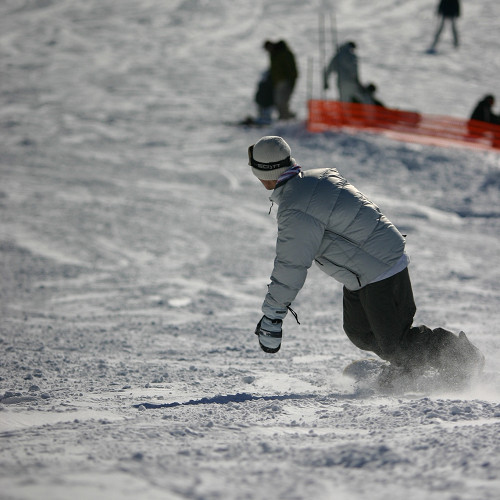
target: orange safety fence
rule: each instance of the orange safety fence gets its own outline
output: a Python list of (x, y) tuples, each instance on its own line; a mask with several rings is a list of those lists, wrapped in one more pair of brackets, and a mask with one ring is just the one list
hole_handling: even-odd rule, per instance
[(397, 140), (444, 146), (453, 146), (500, 150), (500, 125), (496, 125), (474, 120), (469, 120), (445, 116), (419, 114), (415, 112), (398, 110), (371, 105), (349, 103), (326, 100), (309, 100), (307, 128), (312, 132), (322, 132), (336, 128), (351, 131), (362, 131), (383, 134)]

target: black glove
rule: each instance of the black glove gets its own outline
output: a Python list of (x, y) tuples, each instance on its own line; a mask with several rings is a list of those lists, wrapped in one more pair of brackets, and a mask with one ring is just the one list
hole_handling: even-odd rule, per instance
[(281, 346), (282, 334), (282, 319), (272, 319), (266, 316), (263, 316), (257, 325), (255, 332), (259, 339), (259, 344), (262, 350), (267, 353), (274, 353), (278, 352)]

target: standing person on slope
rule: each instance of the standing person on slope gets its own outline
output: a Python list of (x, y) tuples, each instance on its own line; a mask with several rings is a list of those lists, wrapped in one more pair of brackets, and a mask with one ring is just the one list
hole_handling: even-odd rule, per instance
[(350, 340), (360, 349), (372, 352), (390, 363), (394, 370), (417, 371), (430, 367), (436, 368), (450, 377), (466, 377), (481, 371), (485, 358), (468, 340), (462, 331), (459, 337), (441, 328), (433, 330), (425, 326), (411, 327), (416, 310), (408, 269), (409, 258), (405, 252), (405, 240), (398, 230), (381, 212), (378, 207), (340, 175), (336, 168), (325, 168), (303, 171), (292, 156), (290, 148), (283, 138), (275, 136), (265, 136), (249, 148), (249, 163), (255, 176), (259, 179), (267, 190), (273, 190), (270, 200), (279, 205), (277, 216), (278, 230), (274, 267), (262, 309), (263, 315), (256, 328), (260, 346), (265, 352), (275, 353), (280, 349), (282, 338), (282, 322), (305, 281), (308, 269), (314, 261), (320, 269), (343, 284), (343, 306), (344, 330)]
[(270, 71), (272, 83), (274, 90), (274, 104), (278, 112), (278, 118), (281, 120), (287, 120), (295, 117), (294, 113), (289, 110), (289, 103), (295, 87), (298, 76), (298, 71), (294, 54), (283, 39), (275, 43), (270, 41), (265, 41), (263, 48), (269, 53), (270, 61)]
[(356, 44), (352, 41), (348, 41), (340, 46), (324, 71), (324, 89), (329, 89), (328, 81), (330, 74), (334, 72), (337, 73), (337, 84), (339, 96), (339, 101), (344, 102), (354, 103), (373, 104), (373, 101), (360, 82), (358, 70), (358, 58), (356, 52)]
[(459, 44), (458, 29), (457, 31), (456, 20), (460, 15), (460, 5), (459, 0), (440, 0), (437, 11), (437, 13), (440, 17), (440, 21), (432, 44), (428, 51), (430, 53), (435, 53), (438, 42), (447, 19), (450, 22), (452, 30), (454, 47), (458, 48)]

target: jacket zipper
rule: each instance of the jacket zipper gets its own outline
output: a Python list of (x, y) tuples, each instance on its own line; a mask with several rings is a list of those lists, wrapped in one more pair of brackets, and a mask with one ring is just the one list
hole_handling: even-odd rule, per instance
[(357, 242), (343, 235), (333, 231), (328, 230), (324, 231), (327, 233), (330, 233), (346, 241), (354, 246), (359, 247), (360, 247), (360, 244)]
[[(357, 280), (360, 287), (362, 287), (359, 275), (347, 266), (340, 265), (324, 257), (323, 258), (324, 260), (337, 267), (346, 270), (355, 276)], [(323, 264), (316, 259), (315, 258), (315, 262), (317, 262), (320, 266), (324, 266), (324, 264)]]

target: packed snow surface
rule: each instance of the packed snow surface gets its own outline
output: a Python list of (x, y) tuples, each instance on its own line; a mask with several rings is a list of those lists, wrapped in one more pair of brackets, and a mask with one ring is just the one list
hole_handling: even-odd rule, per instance
[[(484, 93), (500, 94), (499, 0), (462, 1), (459, 50), (453, 49), (450, 28), (446, 27), (435, 55), (426, 54), (437, 24), (435, 0), (347, 0), (308, 2), (301, 0), (5, 0), (0, 3), (0, 313), (0, 495), (2, 499), (165, 499), (180, 500), (251, 499), (343, 499), (491, 500), (500, 498), (500, 291), (500, 153), (399, 143), (380, 136), (306, 133), (306, 98), (321, 95), (319, 72), (322, 58), (330, 56), (335, 39), (357, 41), (362, 82), (376, 82), (379, 98), (391, 107), (466, 118)], [(266, 192), (247, 167), (246, 148), (264, 135), (283, 135), (303, 168), (334, 166), (373, 201), (406, 235), (419, 324), (465, 332), (487, 356), (484, 376), (462, 392), (429, 391), (391, 394), (363, 390), (341, 375), (347, 363), (367, 356), (350, 344), (342, 330), (342, 287), (313, 267), (294, 305), (301, 323), (287, 317), (282, 351), (272, 356), (260, 351), (253, 333), (273, 264), (276, 223)], [(268, 64), (262, 41), (286, 39), (297, 57), (301, 75), (291, 104), (299, 118), (260, 129), (228, 125), (255, 113), (253, 98), (258, 77)], [(326, 56), (320, 55), (319, 12), (324, 12)], [(326, 97), (336, 98), (334, 78)]]

